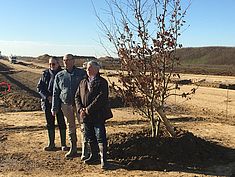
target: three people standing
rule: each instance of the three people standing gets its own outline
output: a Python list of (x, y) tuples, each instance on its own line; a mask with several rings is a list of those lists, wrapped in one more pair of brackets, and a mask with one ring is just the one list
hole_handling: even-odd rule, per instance
[[(67, 149), (66, 142), (66, 126), (64, 118), (65, 117), (67, 122), (69, 138), (71, 146), (69, 152), (64, 156), (67, 158), (71, 158), (77, 155), (77, 145), (76, 122), (76, 117), (81, 125), (82, 137), (82, 154), (81, 158), (85, 163), (89, 164), (99, 159), (98, 152), (99, 151), (101, 163), (101, 168), (107, 168), (107, 142), (105, 124), (106, 113), (108, 102), (108, 82), (102, 77), (101, 77), (99, 72), (100, 66), (96, 61), (92, 61), (88, 62), (86, 72), (82, 69), (75, 67), (75, 61), (72, 54), (68, 54), (63, 57), (63, 61), (65, 68), (62, 70), (57, 59), (54, 57), (49, 58), (49, 69), (43, 72), (43, 75), (40, 79), (38, 85), (38, 91), (42, 98), (42, 106), (45, 112), (47, 123), (49, 141), (49, 145), (45, 149), (46, 151), (55, 150), (55, 115), (57, 118), (58, 124), (60, 131), (62, 151)], [(88, 148), (90, 151), (88, 154)]]

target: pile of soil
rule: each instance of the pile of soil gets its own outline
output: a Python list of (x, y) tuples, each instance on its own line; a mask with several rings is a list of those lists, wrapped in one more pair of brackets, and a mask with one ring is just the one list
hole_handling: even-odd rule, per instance
[(213, 142), (207, 141), (201, 138), (195, 136), (191, 133), (186, 131), (181, 130), (177, 130), (177, 137), (170, 137), (162, 132), (160, 132), (160, 138), (154, 138), (150, 137), (150, 132), (149, 128), (139, 132), (133, 133), (124, 133), (120, 134), (110, 135), (109, 140), (109, 157), (113, 159), (128, 169), (149, 170), (155, 170), (168, 171), (184, 169), (192, 170), (201, 170), (212, 165), (226, 164), (233, 161), (235, 157), (235, 150), (224, 147), (217, 144)]
[(5, 112), (9, 112), (8, 111), (12, 112), (17, 111), (29, 111), (40, 110), (41, 108), (40, 99), (31, 95), (26, 93), (12, 92), (2, 97), (3, 101), (3, 105), (2, 106), (3, 110), (1, 111)]
[(5, 94), (2, 94), (0, 98), (0, 112), (6, 112), (25, 111), (32, 111), (39, 110), (41, 109), (41, 105), (39, 95), (35, 96), (38, 93), (34, 93), (34, 96), (30, 91), (32, 90), (22, 90), (18, 85), (6, 78), (3, 79), (3, 81), (9, 83), (11, 86), (11, 90)]
[(28, 111), (41, 110), (39, 94), (34, 90), (31, 89), (35, 87), (36, 84), (29, 79), (29, 81), (28, 82), (32, 85), (26, 85), (26, 81), (15, 78), (14, 76), (20, 76), (24, 74), (30, 78), (32, 74), (26, 71), (27, 72), (22, 72), (12, 71), (12, 69), (7, 66), (3, 64), (0, 64), (0, 82), (4, 82), (9, 84), (10, 86), (10, 91), (5, 94), (1, 94), (0, 101), (0, 112)]

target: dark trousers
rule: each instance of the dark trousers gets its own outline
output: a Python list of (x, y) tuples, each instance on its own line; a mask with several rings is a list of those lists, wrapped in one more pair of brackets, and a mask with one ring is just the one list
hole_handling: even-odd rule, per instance
[(89, 123), (91, 122), (87, 123), (87, 122), (82, 124), (84, 124), (84, 129), (85, 141), (90, 142), (96, 142), (100, 143), (107, 144), (106, 131), (104, 123)]
[[(46, 106), (45, 112), (46, 122), (46, 126), (48, 130), (54, 130), (55, 128), (55, 117), (53, 116), (52, 115), (51, 110), (51, 106), (50, 104)], [(66, 125), (63, 113), (61, 109), (57, 112), (56, 117), (57, 121), (59, 129), (61, 130), (65, 129), (64, 130), (66, 129)]]

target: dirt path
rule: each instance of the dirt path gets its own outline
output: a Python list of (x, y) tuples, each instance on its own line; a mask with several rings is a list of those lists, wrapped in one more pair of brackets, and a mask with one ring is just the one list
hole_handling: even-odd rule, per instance
[[(49, 152), (41, 151), (46, 144), (45, 122), (43, 113), (40, 111), (37, 112), (26, 112), (8, 113), (0, 114), (0, 139), (1, 137), (0, 146), (2, 150), (0, 154), (0, 177), (12, 177), (31, 176), (29, 177), (69, 176), (73, 177), (78, 176), (229, 176), (235, 168), (235, 163), (230, 163), (222, 165), (214, 165), (202, 170), (190, 169), (170, 171), (166, 170), (131, 170), (125, 169), (125, 167), (109, 159), (109, 161), (112, 165), (111, 170), (106, 171), (102, 171), (98, 165), (89, 166), (82, 163), (78, 157), (72, 160), (65, 160), (63, 151)], [(198, 122), (191, 121), (185, 122), (182, 119), (182, 122), (174, 123), (175, 126), (183, 128), (192, 132), (196, 135), (210, 141), (216, 142), (224, 146), (235, 147), (235, 130), (233, 126), (226, 125), (218, 123)], [(146, 123), (139, 120), (143, 120), (135, 116), (128, 109), (113, 109), (115, 119), (114, 117), (111, 124), (107, 123), (107, 129), (108, 135), (123, 132), (131, 132), (144, 126)], [(56, 145), (59, 146), (59, 139), (58, 132), (56, 132)], [(129, 127), (125, 125), (129, 120)], [(134, 122), (130, 125), (130, 121)], [(120, 122), (117, 124), (114, 122)]]
[(9, 68), (13, 68), (10, 70), (15, 71), (26, 71), (37, 74), (41, 74), (43, 70), (47, 67), (46, 64), (41, 64), (39, 63), (35, 65), (34, 63), (30, 62), (23, 61), (19, 60), (16, 64), (11, 64), (9, 61), (5, 60), (0, 60), (0, 62), (9, 67)]
[[(215, 119), (218, 119), (223, 122), (227, 122), (228, 124), (235, 125), (235, 90), (229, 90), (216, 88), (204, 87), (199, 87), (196, 92), (197, 93), (189, 97), (191, 99), (187, 99), (180, 97), (174, 97), (174, 96), (169, 98), (169, 103), (175, 104), (182, 107), (186, 107), (196, 114), (199, 115), (206, 115), (208, 114), (214, 116)], [(180, 91), (178, 91), (175, 93), (182, 92), (180, 93), (189, 91), (195, 86), (183, 86)]]
[(224, 77), (226, 76), (212, 75), (207, 75), (191, 74), (180, 74), (182, 80), (183, 79), (191, 79), (194, 83), (194, 81), (197, 82), (195, 81), (205, 80), (206, 82), (215, 83), (231, 84), (235, 84), (235, 77), (233, 76), (228, 76)]

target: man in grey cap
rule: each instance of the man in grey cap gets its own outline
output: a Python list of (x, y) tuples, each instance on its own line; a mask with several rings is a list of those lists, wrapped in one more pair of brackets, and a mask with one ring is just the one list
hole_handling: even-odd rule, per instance
[(64, 156), (67, 158), (71, 158), (77, 155), (77, 141), (76, 128), (75, 117), (77, 116), (77, 119), (79, 115), (75, 115), (76, 110), (75, 103), (75, 94), (79, 84), (86, 74), (86, 72), (82, 69), (75, 67), (75, 60), (72, 54), (67, 54), (63, 57), (63, 61), (65, 68), (65, 69), (59, 72), (55, 77), (52, 100), (52, 106), (51, 111), (53, 115), (55, 115), (61, 106), (62, 110), (67, 122), (69, 138), (71, 146), (69, 152)]

